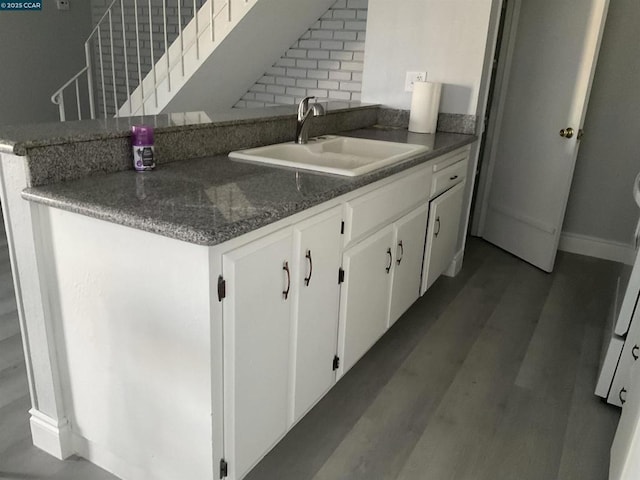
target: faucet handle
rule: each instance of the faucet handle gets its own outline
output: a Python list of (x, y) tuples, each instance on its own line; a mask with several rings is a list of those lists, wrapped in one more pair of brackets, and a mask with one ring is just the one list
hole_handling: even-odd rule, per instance
[(299, 103), (298, 108), (298, 117), (299, 119), (305, 114), (309, 107), (309, 100), (317, 98), (314, 96), (307, 96), (302, 99)]

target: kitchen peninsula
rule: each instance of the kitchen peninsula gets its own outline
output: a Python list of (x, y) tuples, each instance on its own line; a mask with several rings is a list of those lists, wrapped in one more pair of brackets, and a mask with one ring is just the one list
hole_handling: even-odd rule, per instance
[[(200, 113), (73, 123), (0, 131), (2, 206), (8, 233), (32, 393), (31, 427), (35, 445), (60, 458), (78, 454), (125, 479), (228, 478), (239, 480), (344, 374), (443, 271), (454, 275), (461, 266), (474, 162), (467, 160), (475, 138), (471, 132), (412, 135), (402, 128), (382, 127), (378, 106), (328, 104), (327, 116), (313, 119), (311, 137), (330, 133), (429, 146), (427, 152), (398, 164), (358, 177), (350, 178), (230, 161), (228, 151), (291, 140), (295, 132), (295, 116), (289, 107), (215, 115)], [(156, 126), (157, 171), (137, 173), (131, 169), (127, 131), (131, 125), (145, 122)]]

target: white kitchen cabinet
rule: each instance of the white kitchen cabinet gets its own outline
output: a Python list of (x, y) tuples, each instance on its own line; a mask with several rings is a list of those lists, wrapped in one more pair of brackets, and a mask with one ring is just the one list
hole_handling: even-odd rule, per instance
[(293, 236), (290, 228), (246, 245), (223, 256), (223, 272), (226, 284), (226, 297), (223, 303), (224, 371), (224, 421), (225, 455), (235, 478), (241, 478), (287, 431), (289, 423), (290, 375), (289, 373), (292, 323), (291, 319), (292, 301), (290, 293), (290, 283)]
[(422, 277), (421, 296), (447, 268), (454, 258), (460, 222), (464, 188), (464, 182), (461, 182), (430, 202), (428, 223)]
[(333, 364), (337, 346), (338, 308), (340, 289), (338, 274), (341, 263), (341, 236), (342, 208), (336, 208), (312, 218), (298, 225), (294, 229), (296, 252), (294, 299), (297, 306), (294, 316), (294, 332), (293, 345), (295, 361), (293, 365), (294, 378), (293, 423), (302, 417), (331, 387), (335, 382), (335, 372)]
[(346, 251), (343, 257), (344, 283), (341, 290), (340, 303), (340, 325), (338, 345), (339, 356), (341, 360), (338, 372), (339, 377), (348, 371), (359, 359), (382, 335), (386, 331), (389, 296), (389, 291), (391, 284), (391, 270), (393, 266), (393, 225), (388, 225)]
[(336, 383), (333, 363), (336, 353), (339, 291), (338, 276), (341, 260), (341, 230), (342, 208), (338, 207), (246, 245), (223, 255), (223, 270), (226, 296), (223, 303), (224, 331), (225, 449), (229, 463), (235, 470), (235, 477), (240, 478), (282, 437), (291, 426)]
[(397, 221), (394, 225), (394, 236), (393, 243), (395, 250), (392, 273), (392, 284), (390, 296), (388, 320), (388, 327), (394, 324), (401, 315), (419, 298), (422, 267), (427, 223), (428, 204), (425, 204)]

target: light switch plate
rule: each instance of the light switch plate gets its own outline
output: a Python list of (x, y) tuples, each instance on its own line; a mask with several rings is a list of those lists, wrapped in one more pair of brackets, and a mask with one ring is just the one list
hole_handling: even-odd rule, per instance
[(427, 71), (406, 71), (405, 86), (405, 92), (413, 92), (413, 86), (414, 82), (422, 82), (426, 81), (427, 75)]

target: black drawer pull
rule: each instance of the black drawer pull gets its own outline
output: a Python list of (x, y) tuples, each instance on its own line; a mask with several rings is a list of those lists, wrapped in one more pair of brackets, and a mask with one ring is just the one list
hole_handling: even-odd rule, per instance
[[(623, 398), (623, 393), (626, 394), (627, 390), (624, 388), (622, 388), (619, 393), (619, 397), (621, 404), (625, 405), (623, 404), (627, 401), (625, 400), (627, 399)], [(626, 398), (626, 395), (625, 396)]]
[(451, 176), (450, 179), (451, 181), (457, 179), (458, 177), (458, 175), (453, 175), (455, 176)]
[(434, 234), (435, 237), (437, 237), (440, 232), (441, 228), (440, 219), (439, 215), (436, 219), (435, 223), (437, 224), (437, 230)]
[(283, 267), (283, 271), (285, 271), (287, 276), (287, 285), (286, 290), (282, 291), (285, 301), (286, 299), (287, 301), (290, 290), (291, 283), (291, 279), (289, 267), (287, 261), (285, 261)]
[(397, 265), (400, 265), (403, 257), (404, 255), (404, 253), (403, 240), (399, 241), (398, 246), (400, 249), (400, 256), (398, 256), (396, 261)]
[(309, 283), (312, 276), (313, 265), (312, 260), (311, 251), (307, 250), (305, 257), (308, 261), (309, 265), (309, 273), (308, 277), (305, 277), (304, 280), (305, 286), (309, 286)]
[(387, 267), (386, 268), (386, 273), (388, 274), (390, 271), (392, 264), (393, 260), (392, 259), (392, 255), (391, 248), (388, 248), (387, 252), (386, 252), (389, 257), (389, 263)]
[(635, 345), (632, 349), (631, 353), (634, 359), (635, 360), (637, 360), (639, 358), (638, 355), (639, 346), (637, 345)]

